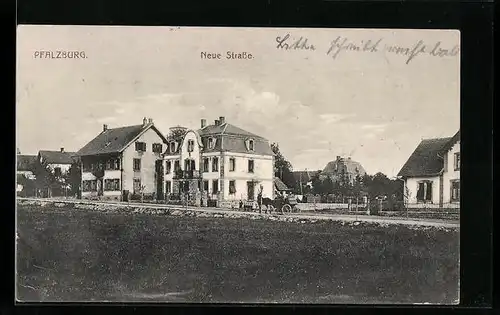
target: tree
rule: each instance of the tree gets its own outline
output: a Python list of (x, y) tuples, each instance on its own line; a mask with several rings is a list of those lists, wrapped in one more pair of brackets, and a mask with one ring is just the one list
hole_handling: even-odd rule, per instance
[(278, 143), (272, 143), (271, 148), (274, 154), (274, 170), (275, 176), (279, 178), (290, 188), (297, 188), (297, 184), (293, 175), (292, 168), (292, 164), (284, 157), (280, 151)]
[(78, 195), (79, 197), (81, 182), (81, 170), (80, 163), (76, 162), (74, 162), (70, 167), (68, 171), (64, 176), (64, 182), (70, 186), (70, 191), (71, 195)]
[(58, 185), (58, 178), (54, 174), (50, 168), (45, 164), (43, 164), (38, 161), (36, 161), (33, 165), (32, 171), (35, 177), (35, 186), (38, 190), (47, 191), (48, 197), (51, 197), (52, 192), (52, 188)]
[(178, 141), (182, 139), (186, 133), (187, 129), (187, 128), (180, 126), (176, 126), (178, 127), (174, 127), (170, 128), (170, 131), (167, 137), (170, 140), (174, 140)]

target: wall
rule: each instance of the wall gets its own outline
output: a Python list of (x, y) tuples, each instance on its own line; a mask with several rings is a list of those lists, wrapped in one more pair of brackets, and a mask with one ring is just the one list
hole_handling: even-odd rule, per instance
[[(224, 198), (229, 200), (240, 199), (247, 199), (247, 182), (252, 180), (257, 181), (254, 192), (255, 192), (255, 199), (260, 185), (263, 185), (263, 197), (273, 198), (273, 185), (274, 169), (272, 156), (226, 152), (225, 151), (224, 162), (224, 167), (225, 171), (224, 176)], [(229, 192), (229, 180), (235, 180), (236, 194), (230, 195)], [(248, 173), (248, 160), (254, 160), (254, 173)], [(235, 158), (235, 170), (230, 172), (230, 159)]]
[[(161, 137), (152, 129), (149, 129), (144, 133), (129, 146), (124, 150), (122, 158), (123, 179), (122, 186), (122, 190), (128, 190), (133, 194), (133, 178), (141, 178), (141, 185), (145, 185), (144, 193), (148, 194), (156, 192), (155, 163), (156, 160), (161, 159), (161, 153), (154, 153), (152, 150), (152, 143), (161, 143), (163, 146), (162, 150), (164, 151), (165, 145)], [(146, 152), (137, 152), (135, 149), (135, 142), (146, 142)], [(135, 172), (133, 169), (133, 158), (141, 158), (141, 168), (140, 172)]]
[(418, 182), (422, 180), (427, 180), (432, 181), (432, 203), (438, 205), (439, 205), (439, 198), (440, 194), (439, 187), (439, 175), (434, 177), (423, 177), (407, 178), (405, 184), (409, 191), (410, 195), (408, 199), (408, 204), (416, 204), (417, 200)]
[(460, 152), (460, 141), (458, 141), (448, 152), (445, 159), (445, 171), (443, 174), (443, 202), (448, 203), (452, 201), (450, 200), (451, 194), (451, 185), (450, 181), (456, 179), (460, 179), (460, 170), (455, 171), (454, 166), (454, 154)]

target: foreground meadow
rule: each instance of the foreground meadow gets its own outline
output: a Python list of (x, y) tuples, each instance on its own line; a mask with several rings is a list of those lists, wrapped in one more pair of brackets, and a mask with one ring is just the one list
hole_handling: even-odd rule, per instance
[(17, 217), (19, 239), (17, 247), (17, 299), (23, 301), (121, 301), (174, 302), (317, 303), (454, 303), (458, 297), (459, 259), (459, 231), (433, 228), (413, 228), (395, 225), (383, 226), (363, 223), (355, 225), (339, 222), (293, 223), (262, 220), (189, 217), (178, 217), (144, 214), (119, 214), (19, 206)]

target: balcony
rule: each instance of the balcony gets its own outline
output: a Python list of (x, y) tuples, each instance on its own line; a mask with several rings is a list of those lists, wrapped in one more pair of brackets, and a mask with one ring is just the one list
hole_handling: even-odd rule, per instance
[(176, 170), (174, 173), (173, 179), (197, 179), (201, 178), (201, 174), (199, 170)]

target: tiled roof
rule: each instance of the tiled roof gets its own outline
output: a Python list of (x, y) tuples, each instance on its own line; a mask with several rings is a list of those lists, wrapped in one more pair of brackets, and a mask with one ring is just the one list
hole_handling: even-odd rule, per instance
[(438, 154), (442, 154), (444, 149), (448, 146), (450, 142), (454, 137), (445, 138), (425, 139), (420, 142), (420, 143), (404, 165), (398, 174), (398, 176), (408, 177), (425, 176), (431, 176), (436, 175), (443, 169), (443, 161)]
[(228, 123), (226, 123), (219, 125), (208, 125), (204, 128), (197, 130), (201, 136), (212, 135), (221, 135), (219, 134), (233, 135), (246, 137), (250, 137), (256, 139), (265, 139), (262, 137), (247, 131)]
[[(227, 123), (225, 123), (219, 126), (210, 125), (198, 130), (198, 132), (202, 138), (205, 153), (210, 152), (216, 152), (220, 151), (240, 153), (248, 153), (264, 155), (273, 155), (271, 147), (268, 141), (264, 138)], [(252, 139), (254, 140), (254, 151), (248, 151), (245, 144), (245, 140)], [(214, 147), (210, 148), (208, 145), (208, 138), (213, 137), (216, 141)]]
[(153, 125), (149, 124), (145, 126), (141, 125), (137, 125), (114, 128), (106, 129), (108, 130), (102, 132), (82, 148), (75, 154), (78, 156), (84, 156), (104, 154), (117, 153), (125, 149), (127, 145), (144, 131), (150, 128), (152, 128), (165, 140), (163, 136)]
[(279, 178), (275, 177), (274, 179), (274, 183), (275, 187), (278, 191), (287, 191), (291, 190), (291, 189), (287, 187), (287, 185), (283, 183), (283, 181)]
[(43, 150), (39, 151), (39, 153), (42, 158), (44, 163), (55, 164), (72, 164), (74, 161), (73, 157), (75, 154), (75, 152), (70, 152), (62, 151), (64, 152), (58, 151), (54, 151)]
[(37, 158), (37, 156), (35, 155), (17, 155), (17, 170), (20, 171), (28, 171), (32, 170), (32, 167), (35, 162), (36, 162)]
[(358, 174), (363, 177), (366, 173), (366, 172), (362, 165), (358, 162), (354, 160), (347, 158), (340, 158), (340, 159), (329, 162), (325, 167), (322, 172), (323, 175), (329, 175), (340, 174), (344, 169), (347, 174), (355, 175)]

